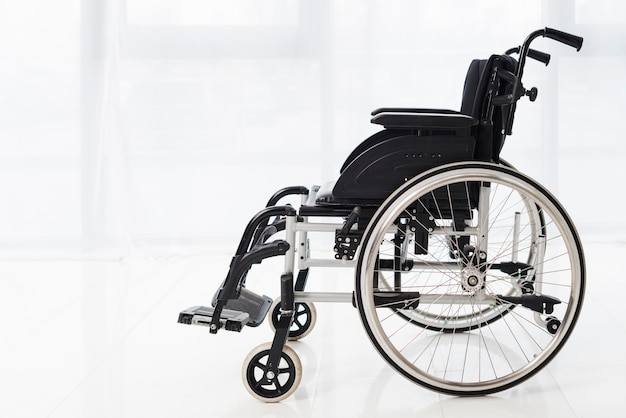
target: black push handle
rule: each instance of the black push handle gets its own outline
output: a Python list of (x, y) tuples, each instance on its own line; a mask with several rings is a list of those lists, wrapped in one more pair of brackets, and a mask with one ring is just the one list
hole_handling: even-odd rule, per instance
[(575, 35), (564, 32), (554, 29), (546, 27), (544, 31), (544, 36), (555, 40), (575, 48), (578, 52), (581, 48), (583, 43), (583, 38)]
[(549, 64), (551, 57), (551, 55), (537, 50), (531, 49), (529, 49), (528, 54), (529, 57), (543, 63), (547, 66)]
[[(531, 58), (545, 64), (546, 66), (550, 63), (551, 55), (547, 53), (533, 49), (529, 49), (527, 55)], [(519, 53), (521, 48), (519, 46), (509, 49), (504, 53), (508, 55), (515, 53)]]
[[(528, 36), (519, 50), (519, 58), (516, 69), (515, 74), (521, 86), (521, 81), (523, 73), (526, 57), (531, 55), (529, 53), (531, 42), (538, 37), (547, 37), (575, 48), (578, 52), (581, 48), (583, 43), (583, 38), (575, 35), (564, 32), (551, 28), (546, 27), (546, 28), (534, 31)], [(509, 113), (505, 129), (504, 130), (505, 135), (510, 135), (512, 131), (513, 120), (516, 107), (516, 102), (514, 101), (509, 108)], [(536, 96), (536, 92), (531, 90), (530, 96), (532, 100)]]

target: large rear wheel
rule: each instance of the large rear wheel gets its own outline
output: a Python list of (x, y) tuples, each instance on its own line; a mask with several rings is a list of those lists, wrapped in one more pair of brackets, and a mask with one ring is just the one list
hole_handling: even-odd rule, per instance
[(398, 371), (413, 381), (435, 390), (455, 395), (478, 395), (496, 392), (520, 383), (544, 367), (559, 351), (571, 333), (580, 312), (584, 293), (585, 272), (583, 252), (577, 233), (568, 215), (555, 198), (538, 183), (513, 169), (489, 163), (460, 163), (436, 168), (409, 181), (385, 201), (373, 218), (364, 234), (356, 269), (356, 301), (365, 329), (380, 354)]

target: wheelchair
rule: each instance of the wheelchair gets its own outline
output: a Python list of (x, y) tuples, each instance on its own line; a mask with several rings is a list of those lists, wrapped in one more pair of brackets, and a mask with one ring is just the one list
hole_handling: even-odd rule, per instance
[[(550, 28), (533, 31), (522, 45), (486, 59), (472, 61), (467, 72), (460, 111), (406, 108), (383, 108), (373, 111), (371, 121), (383, 129), (362, 142), (346, 159), (335, 182), (313, 187), (294, 186), (279, 190), (248, 223), (225, 277), (209, 306), (194, 306), (179, 313), (178, 323), (206, 326), (212, 334), (221, 329), (239, 332), (246, 326), (259, 326), (267, 315), (274, 331), (274, 339), (253, 349), (243, 363), (243, 384), (252, 396), (266, 402), (279, 402), (296, 391), (302, 375), (301, 361), (287, 342), (303, 338), (313, 329), (316, 317), (315, 302), (352, 302), (375, 349), (392, 368), (413, 382), (444, 394), (463, 396), (485, 395), (511, 388), (536, 374), (554, 358), (571, 335), (582, 308), (585, 284), (585, 262), (580, 238), (568, 214), (549, 191), (499, 157), (505, 138), (511, 134), (517, 101), (525, 96), (534, 102), (538, 89), (525, 89), (521, 82), (527, 56), (548, 65), (551, 55), (530, 48), (531, 41), (543, 36), (580, 50), (583, 38)], [(246, 276), (253, 265), (276, 256), (284, 256), (284, 270), (280, 276), (281, 295), (275, 300), (247, 289)], [(310, 269), (316, 267), (351, 267), (355, 273), (354, 292), (305, 292)], [(334, 246), (326, 259), (311, 257), (309, 233), (334, 234)], [(300, 201), (296, 206), (277, 203), (288, 196)], [(269, 239), (280, 232), (280, 239)]]

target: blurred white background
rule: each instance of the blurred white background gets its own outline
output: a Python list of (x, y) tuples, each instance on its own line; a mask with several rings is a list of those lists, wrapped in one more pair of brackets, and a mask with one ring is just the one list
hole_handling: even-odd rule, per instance
[(369, 123), (369, 111), (382, 106), (437, 107), (458, 109), (468, 62), (520, 44), (531, 31), (548, 25), (586, 38), (581, 52), (542, 38), (533, 45), (553, 55), (549, 66), (528, 62), (524, 85), (539, 87), (539, 100), (520, 103), (513, 136), (508, 139), (502, 156), (547, 186), (563, 202), (586, 240), (609, 236), (622, 241), (626, 236), (626, 219), (623, 215), (626, 146), (620, 124), (626, 104), (626, 3), (619, 0), (432, 1), (178, 0), (1, 0), (0, 11), (0, 257), (122, 256), (132, 254), (178, 254), (205, 250), (215, 245), (235, 246), (242, 228), (273, 192), (283, 186), (319, 184), (336, 177), (343, 160), (356, 145), (379, 128)]
[[(621, 0), (77, 0), (0, 0), (0, 331), (0, 417), (277, 416), (288, 417), (493, 416), (617, 416), (623, 412), (625, 326), (616, 294), (626, 292), (626, 282), (613, 271), (626, 250), (625, 145), (622, 123), (626, 104), (626, 3)], [(539, 87), (538, 101), (519, 103), (513, 135), (504, 146), (503, 157), (544, 184), (562, 201), (580, 230), (587, 255), (588, 287), (584, 311), (570, 342), (549, 367), (524, 384), (492, 397), (451, 398), (414, 386), (392, 370), (375, 354), (352, 306), (327, 304), (319, 310), (318, 329), (295, 347), (305, 364), (303, 382), (292, 398), (278, 405), (264, 405), (248, 396), (240, 380), (240, 366), (253, 346), (272, 338), (268, 326), (213, 337), (204, 329), (176, 324), (178, 312), (194, 304), (207, 304), (222, 279), (245, 224), (278, 188), (294, 185), (310, 186), (334, 179), (352, 148), (380, 128), (369, 123), (369, 111), (382, 106), (459, 108), (465, 73), (470, 61), (519, 45), (531, 31), (548, 26), (585, 37), (581, 52), (543, 38), (532, 45), (553, 55), (549, 67), (529, 60), (523, 84)], [(279, 266), (267, 260), (259, 278), (271, 296), (277, 296)], [(352, 286), (352, 272), (324, 272), (320, 286)]]

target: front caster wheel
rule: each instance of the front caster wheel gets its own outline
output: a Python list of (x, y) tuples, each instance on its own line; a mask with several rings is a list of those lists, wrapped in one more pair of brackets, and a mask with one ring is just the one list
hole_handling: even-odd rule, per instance
[[(317, 315), (315, 306), (311, 303), (299, 302), (295, 302), (295, 308), (294, 319), (289, 331), (288, 338), (289, 341), (295, 341), (303, 338), (311, 332), (316, 322)], [(280, 298), (276, 298), (270, 308), (270, 326), (275, 332), (280, 318)]]
[(250, 394), (254, 397), (264, 402), (270, 403), (279, 402), (285, 399), (295, 392), (301, 380), (302, 372), (302, 367), (300, 359), (293, 349), (285, 345), (278, 366), (277, 374), (268, 370), (268, 363), (271, 343), (264, 343), (253, 349), (248, 355), (244, 361), (242, 372), (242, 376), (244, 385)]

